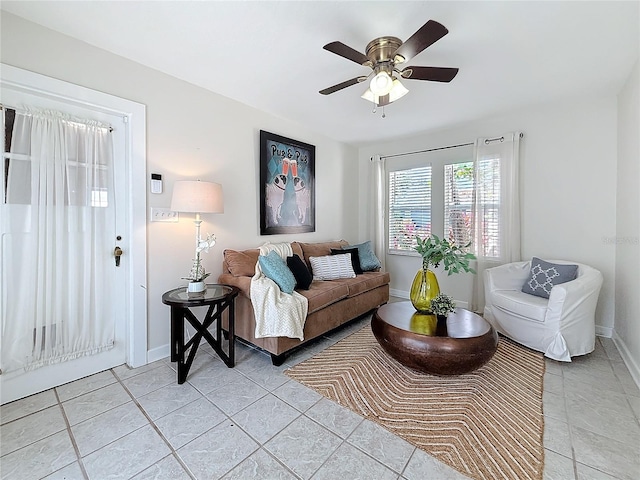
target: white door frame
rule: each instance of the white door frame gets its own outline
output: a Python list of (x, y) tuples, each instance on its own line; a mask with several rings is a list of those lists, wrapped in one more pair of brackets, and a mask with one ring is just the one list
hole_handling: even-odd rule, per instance
[(127, 140), (127, 188), (130, 193), (130, 200), (126, 219), (130, 237), (130, 246), (127, 260), (130, 264), (128, 284), (130, 285), (127, 333), (126, 363), (133, 368), (147, 364), (147, 301), (146, 234), (146, 107), (142, 104), (39, 74), (4, 64), (0, 64), (0, 76), (2, 83), (14, 89), (32, 93), (91, 109), (123, 117), (127, 126), (126, 130)]

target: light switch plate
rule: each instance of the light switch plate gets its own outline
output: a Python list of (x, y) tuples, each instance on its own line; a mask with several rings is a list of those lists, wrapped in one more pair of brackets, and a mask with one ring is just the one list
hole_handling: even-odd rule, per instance
[(151, 222), (166, 222), (177, 223), (179, 220), (179, 212), (172, 211), (168, 208), (155, 207), (151, 207)]

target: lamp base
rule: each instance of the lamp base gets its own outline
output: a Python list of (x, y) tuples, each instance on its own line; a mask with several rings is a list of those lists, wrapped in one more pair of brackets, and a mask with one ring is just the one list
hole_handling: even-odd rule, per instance
[(188, 286), (187, 287), (187, 292), (190, 293), (197, 293), (202, 292), (206, 290), (206, 286), (204, 281), (199, 281), (201, 282), (189, 282)]

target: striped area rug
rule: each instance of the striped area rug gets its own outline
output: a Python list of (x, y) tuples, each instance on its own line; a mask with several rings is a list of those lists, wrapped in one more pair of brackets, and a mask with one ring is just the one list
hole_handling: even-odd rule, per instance
[(474, 372), (460, 376), (442, 377), (419, 373), (400, 364), (384, 352), (367, 326), (311, 358), (286, 371), (287, 375), (330, 399), (375, 422), (446, 464), (473, 479), (541, 479), (543, 472), (543, 431), (542, 384), (545, 365), (542, 354), (531, 351), (501, 336), (497, 352), (489, 363)]

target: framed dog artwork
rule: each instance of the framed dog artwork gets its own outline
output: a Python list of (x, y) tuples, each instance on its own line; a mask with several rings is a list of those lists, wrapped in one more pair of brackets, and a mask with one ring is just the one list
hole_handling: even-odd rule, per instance
[(261, 130), (260, 138), (260, 235), (315, 232), (315, 146)]

